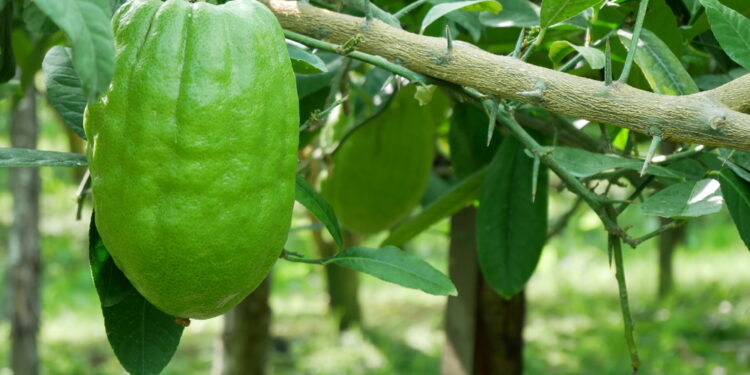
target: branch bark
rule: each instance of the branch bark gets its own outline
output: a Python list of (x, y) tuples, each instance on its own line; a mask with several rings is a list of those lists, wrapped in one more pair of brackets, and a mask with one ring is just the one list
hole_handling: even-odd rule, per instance
[(292, 1), (264, 0), (284, 28), (312, 37), (341, 45), (355, 36), (362, 37), (357, 50), (386, 58), (416, 72), (460, 85), (474, 88), (484, 93), (532, 104), (553, 112), (627, 128), (650, 136), (659, 135), (666, 141), (694, 143), (750, 151), (750, 115), (739, 112), (750, 109), (750, 75), (744, 76), (717, 89), (687, 96), (669, 96), (652, 93), (616, 83), (608, 87), (602, 82), (576, 76), (529, 64), (512, 57), (495, 55), (465, 42), (454, 42), (452, 50), (448, 51), (446, 39), (417, 35), (394, 27), (374, 19), (369, 21)]

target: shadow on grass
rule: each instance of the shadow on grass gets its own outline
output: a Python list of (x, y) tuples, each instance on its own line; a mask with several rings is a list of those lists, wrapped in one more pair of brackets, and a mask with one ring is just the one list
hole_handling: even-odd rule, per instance
[(382, 330), (369, 328), (363, 331), (364, 336), (373, 345), (378, 348), (385, 358), (387, 358), (387, 364), (372, 374), (438, 374), (440, 366), (439, 363), (439, 357), (430, 355), (412, 347), (400, 340), (395, 338), (393, 334)]

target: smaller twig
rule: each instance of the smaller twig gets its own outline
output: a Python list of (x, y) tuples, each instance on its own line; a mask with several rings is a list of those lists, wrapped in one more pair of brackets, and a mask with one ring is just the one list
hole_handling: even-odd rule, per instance
[(630, 47), (624, 65), (623, 70), (619, 79), (618, 82), (622, 83), (626, 83), (629, 77), (635, 55), (643, 26), (644, 21), (649, 2), (649, 0), (641, 0), (639, 7)]
[(330, 264), (332, 257), (321, 258), (317, 259), (309, 259), (303, 258), (303, 255), (298, 253), (285, 250), (282, 250), (280, 257), (282, 259), (293, 262), (302, 263), (324, 265)]
[(307, 120), (300, 126), (299, 131), (316, 130), (321, 120), (326, 116), (334, 109), (340, 105), (348, 100), (348, 96), (345, 96), (333, 102), (328, 108), (326, 108), (323, 110), (316, 110), (312, 112)]
[(636, 247), (644, 242), (661, 234), (664, 232), (684, 226), (688, 222), (685, 220), (675, 220), (666, 225), (662, 226), (655, 230), (643, 236), (634, 239), (634, 244), (635, 242)]
[(91, 186), (91, 180), (90, 171), (87, 169), (80, 183), (76, 192), (76, 199), (77, 205), (76, 216), (76, 220), (80, 221), (82, 217), (82, 212), (85, 200), (88, 194), (89, 190)]
[(628, 206), (638, 198), (645, 189), (654, 179), (654, 175), (650, 175), (645, 179), (637, 186), (635, 191), (627, 198), (626, 202), (624, 202), (619, 206), (618, 206), (616, 210), (615, 215), (619, 216)]
[(624, 269), (624, 264), (620, 239), (615, 236), (611, 235), (608, 237), (609, 247), (614, 257), (616, 272), (615, 276), (618, 284), (620, 304), (623, 318), (625, 338), (630, 353), (631, 363), (633, 374), (637, 374), (640, 367), (640, 360), (637, 345), (634, 336), (634, 325), (630, 309), (626, 280)]

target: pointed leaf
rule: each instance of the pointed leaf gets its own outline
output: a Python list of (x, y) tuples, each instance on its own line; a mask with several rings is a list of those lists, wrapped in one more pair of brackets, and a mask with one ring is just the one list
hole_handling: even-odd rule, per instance
[[(666, 44), (650, 31), (644, 28), (634, 57), (636, 63), (643, 73), (654, 92), (667, 95), (686, 95), (697, 93), (699, 89), (680, 61), (671, 51)], [(632, 33), (621, 29), (617, 34), (625, 48), (629, 50), (632, 37)]]
[(603, 52), (595, 48), (591, 47), (578, 46), (566, 41), (562, 40), (553, 42), (549, 50), (549, 57), (553, 62), (556, 68), (561, 63), (563, 59), (573, 51), (577, 51), (593, 69), (598, 70), (604, 68), (605, 62), (605, 56)]
[[(559, 146), (555, 148), (552, 157), (563, 167), (570, 173), (577, 177), (582, 178), (589, 177), (611, 169), (622, 168), (632, 170), (640, 171), (643, 166), (643, 160), (629, 159), (614, 155), (605, 155), (575, 148)], [(663, 177), (682, 179), (691, 177), (683, 172), (651, 164), (646, 172), (648, 174)]]
[(369, 274), (383, 280), (409, 288), (421, 290), (429, 294), (438, 295), (457, 295), (455, 287), (448, 277), (420, 258), (406, 252), (394, 246), (388, 246), (378, 249), (363, 247), (353, 247), (345, 250), (330, 258), (328, 262)]
[(540, 22), (539, 7), (533, 3), (527, 0), (499, 0), (504, 9), (496, 15), (488, 12), (480, 14), (479, 18), (481, 23), (486, 26), (499, 28), (508, 27), (529, 27), (538, 26)]
[(109, 307), (121, 302), (124, 298), (133, 293), (137, 293), (125, 276), (117, 267), (112, 258), (106, 249), (96, 228), (94, 215), (92, 214), (89, 233), (89, 257), (93, 280), (101, 303), (101, 307)]
[(65, 32), (72, 46), (73, 54), (73, 64), (82, 82), (82, 86), (88, 100), (93, 101), (100, 97), (108, 87), (114, 73), (114, 46), (113, 33), (110, 21), (112, 5), (109, 0), (35, 0), (35, 4), (61, 29)]
[(648, 198), (641, 206), (642, 212), (647, 215), (654, 215), (669, 218), (697, 217), (712, 214), (720, 211), (723, 204), (719, 181), (712, 179), (704, 179), (697, 181), (690, 181), (674, 184), (667, 187)]
[(471, 11), (487, 11), (493, 13), (499, 13), (502, 9), (502, 5), (494, 0), (470, 0), (472, 1), (448, 2), (439, 4), (430, 9), (424, 18), (420, 29), (420, 33), (424, 32), (425, 29), (434, 22), (447, 14), (460, 9)]
[(343, 246), (343, 239), (340, 228), (338, 224), (338, 220), (332, 207), (328, 203), (308, 182), (304, 177), (297, 175), (296, 180), (295, 199), (309, 210), (319, 220), (324, 224), (333, 238), (336, 244), (339, 248)]
[(90, 229), (90, 259), (93, 279), (101, 301), (107, 337), (116, 356), (124, 368), (130, 373), (136, 375), (158, 375), (169, 362), (178, 346), (184, 327), (178, 324), (173, 317), (158, 310), (137, 292), (117, 267), (105, 247), (96, 228), (93, 214)]
[(739, 232), (740, 236), (748, 249), (750, 249), (750, 184), (736, 176), (730, 168), (723, 168), (718, 172), (718, 178), (721, 184), (721, 190), (730, 213)]
[(543, 0), (541, 5), (540, 20), (540, 26), (544, 29), (573, 17), (585, 10), (594, 6), (601, 4), (604, 0)]
[(325, 62), (316, 55), (294, 45), (287, 44), (288, 53), (295, 73), (302, 74), (316, 74), (328, 72)]
[(47, 93), (50, 102), (60, 115), (66, 125), (78, 135), (85, 140), (86, 138), (83, 127), (83, 113), (87, 104), (86, 97), (81, 86), (81, 82), (76, 73), (72, 61), (72, 51), (68, 48), (60, 46), (54, 46), (46, 55), (42, 65)]
[(746, 69), (750, 71), (750, 20), (738, 12), (722, 4), (717, 0), (700, 0), (701, 4), (705, 7), (712, 31), (721, 46), (729, 57)]
[(533, 159), (526, 155), (520, 142), (513, 137), (506, 137), (491, 164), (480, 194), (480, 203), (477, 213), (477, 252), (481, 271), (490, 286), (502, 296), (508, 298), (523, 290), (527, 282), (534, 272), (546, 240), (547, 222), (547, 170), (542, 167), (539, 172), (536, 200), (532, 202), (532, 189)]
[(32, 167), (53, 166), (76, 167), (82, 167), (87, 166), (86, 155), (66, 152), (44, 151), (31, 149), (13, 148), (0, 148), (0, 167)]

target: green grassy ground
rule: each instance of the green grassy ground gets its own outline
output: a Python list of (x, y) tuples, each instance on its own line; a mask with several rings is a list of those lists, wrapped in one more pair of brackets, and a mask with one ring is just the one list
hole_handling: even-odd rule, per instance
[[(726, 212), (689, 225), (687, 243), (675, 254), (677, 289), (670, 299), (660, 302), (656, 298), (656, 254), (653, 242), (636, 250), (626, 249), (626, 266), (643, 366), (643, 374), (750, 374), (750, 255), (741, 243)], [(364, 275), (361, 294), (367, 330), (338, 336), (327, 311), (321, 268), (314, 266), (281, 261), (275, 266), (272, 302), (274, 314), (272, 331), (276, 343), (271, 360), (272, 374), (437, 374), (443, 341), (442, 320), (445, 299), (391, 285)], [(567, 231), (548, 245), (538, 270), (528, 286), (529, 309), (525, 358), (528, 374), (629, 374), (616, 282), (603, 248), (604, 236), (592, 215), (584, 213), (573, 218)], [(43, 187), (42, 218), (44, 272), (43, 321), (40, 349), (44, 374), (123, 374), (107, 343), (98, 303), (88, 270), (86, 240), (88, 220), (75, 221), (74, 183), (67, 169), (42, 168)], [(221, 318), (195, 322), (186, 330), (180, 348), (164, 374), (209, 374)], [(447, 252), (447, 222), (441, 223), (411, 243), (410, 249), (444, 271)], [(7, 187), (7, 171), (0, 169), (0, 264), (4, 265), (11, 203)], [(48, 112), (43, 112), (43, 140), (40, 149), (66, 150), (65, 137)], [(289, 249), (312, 255), (309, 233), (297, 230), (290, 238)], [(642, 220), (635, 207), (623, 219), (638, 226), (634, 229), (643, 232), (656, 224), (653, 220)], [(0, 339), (0, 375), (8, 375), (8, 340)], [(5, 125), (0, 119), (0, 147), (7, 146)], [(8, 321), (0, 321), (0, 338), (8, 338)], [(552, 212), (560, 213), (566, 204), (558, 200), (552, 204)], [(304, 215), (298, 214), (294, 225), (305, 225)]]

